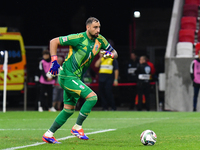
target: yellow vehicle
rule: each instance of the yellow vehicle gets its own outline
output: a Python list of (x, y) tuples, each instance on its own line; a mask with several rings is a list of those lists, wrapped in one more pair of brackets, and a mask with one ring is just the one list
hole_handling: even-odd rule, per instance
[(5, 50), (8, 51), (8, 64), (7, 83), (7, 90), (10, 91), (22, 91), (24, 87), (25, 78), (26, 74), (26, 56), (24, 44), (22, 36), (20, 32), (7, 32), (8, 28), (6, 27), (0, 27), (0, 91), (4, 90), (3, 89), (4, 77), (3, 62), (4, 64), (4, 54)]

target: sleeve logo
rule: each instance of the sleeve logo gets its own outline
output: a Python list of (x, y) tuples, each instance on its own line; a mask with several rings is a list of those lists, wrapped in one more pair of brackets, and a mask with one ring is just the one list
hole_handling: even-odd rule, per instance
[(84, 89), (86, 88), (82, 85), (78, 86), (82, 89)]
[(64, 43), (65, 42), (67, 41), (67, 37), (63, 37), (62, 39)]

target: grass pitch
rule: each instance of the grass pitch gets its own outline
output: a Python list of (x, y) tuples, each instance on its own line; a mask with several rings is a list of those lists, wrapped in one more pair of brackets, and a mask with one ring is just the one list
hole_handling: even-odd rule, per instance
[[(200, 135), (200, 113), (196, 112), (148, 112), (126, 111), (92, 111), (91, 113), (85, 121), (83, 125), (83, 129), (88, 135), (90, 139), (88, 141), (84, 141), (72, 136), (70, 133), (71, 127), (75, 124), (78, 114), (78, 110), (68, 120), (54, 135), (63, 144), (47, 144), (42, 141), (42, 136), (51, 125), (59, 112), (39, 112), (29, 111), (25, 112), (21, 111), (11, 111), (4, 113), (0, 112), (0, 149), (37, 149), (44, 150), (48, 149), (71, 150), (142, 150), (148, 149), (149, 150), (200, 150), (200, 141), (199, 143)], [(153, 130), (157, 135), (157, 143), (153, 146), (143, 146), (140, 140), (140, 134), (147, 129)]]

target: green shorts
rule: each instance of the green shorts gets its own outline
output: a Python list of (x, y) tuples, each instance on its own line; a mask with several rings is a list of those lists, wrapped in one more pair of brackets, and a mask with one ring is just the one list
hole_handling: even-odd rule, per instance
[(88, 86), (83, 83), (80, 79), (74, 76), (60, 76), (59, 74), (58, 79), (59, 83), (62, 88), (64, 89), (63, 94), (63, 100), (64, 104), (68, 104), (74, 106), (76, 106), (76, 104), (78, 101), (80, 97), (85, 99), (92, 91)]

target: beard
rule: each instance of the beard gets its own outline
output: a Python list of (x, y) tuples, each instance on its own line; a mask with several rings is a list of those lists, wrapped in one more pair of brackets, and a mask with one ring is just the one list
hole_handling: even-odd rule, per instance
[(98, 37), (98, 33), (97, 35), (93, 34), (92, 34), (89, 32), (88, 32), (92, 38), (97, 38)]

